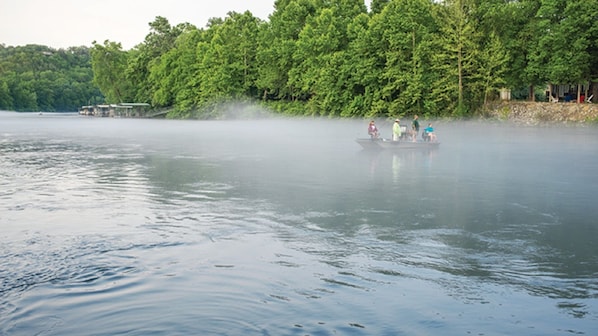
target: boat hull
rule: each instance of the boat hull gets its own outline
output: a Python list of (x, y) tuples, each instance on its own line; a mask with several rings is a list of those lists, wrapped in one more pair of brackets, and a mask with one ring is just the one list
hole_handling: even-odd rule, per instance
[(356, 142), (362, 146), (366, 150), (397, 150), (420, 149), (429, 149), (438, 148), (440, 144), (439, 142), (417, 141), (416, 142), (410, 141), (393, 141), (386, 139), (381, 138), (377, 139), (361, 138), (363, 139), (356, 139)]

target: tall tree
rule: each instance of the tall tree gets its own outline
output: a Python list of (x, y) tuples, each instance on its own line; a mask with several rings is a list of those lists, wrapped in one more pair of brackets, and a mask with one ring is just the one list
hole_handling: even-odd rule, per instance
[(473, 0), (447, 0), (436, 6), (436, 12), (440, 32), (435, 40), (437, 52), (433, 58), (434, 68), (439, 75), (433, 89), (433, 100), (439, 106), (446, 107), (455, 116), (465, 116), (470, 112), (465, 100), (465, 90), (467, 78), (474, 73), (479, 50), (479, 36)]
[(341, 107), (340, 115), (344, 117), (372, 116), (373, 91), (377, 84), (383, 68), (379, 63), (376, 63), (377, 47), (380, 40), (374, 39), (370, 33), (370, 28), (371, 17), (365, 14), (361, 14), (356, 16), (347, 28), (347, 35), (350, 41), (344, 54), (345, 59), (340, 68), (336, 69), (328, 69), (329, 72), (335, 72), (337, 76), (337, 81), (340, 94), (344, 103)]
[(372, 26), (372, 30), (377, 31), (379, 36), (385, 43), (383, 54), (385, 65), (381, 90), (381, 97), (386, 103), (386, 109), (389, 116), (430, 112), (424, 104), (428, 99), (433, 73), (430, 68), (430, 59), (433, 51), (429, 42), (434, 38), (435, 28), (434, 18), (432, 16), (432, 3), (428, 0), (394, 0), (387, 5)]
[[(327, 63), (334, 52), (339, 50), (340, 44), (340, 36), (343, 32), (336, 26), (333, 11), (327, 8), (322, 10), (317, 16), (312, 18), (303, 28), (296, 43), (296, 47), (293, 54), (293, 61), (295, 65), (289, 72), (289, 83), (296, 88), (296, 96), (301, 100), (308, 101), (319, 93), (316, 86), (319, 80), (321, 70), (329, 66)], [(312, 113), (317, 113), (317, 106), (312, 106)]]
[(383, 37), (384, 30), (376, 27), (383, 27), (381, 22), (385, 19), (379, 14), (375, 14), (370, 17), (363, 15), (358, 16), (350, 26), (348, 30), (351, 41), (348, 48), (346, 68), (352, 73), (350, 86), (354, 97), (348, 109), (353, 114), (371, 117), (389, 113), (382, 97), (383, 76), (386, 69), (386, 50), (388, 50), (388, 43)]
[(189, 117), (191, 109), (196, 105), (197, 98), (198, 68), (197, 45), (203, 41), (203, 31), (196, 28), (190, 25), (186, 29), (177, 39), (175, 47), (168, 51), (160, 58), (160, 62), (153, 67), (151, 72), (152, 80), (160, 84), (155, 92), (152, 98), (152, 105), (159, 107), (167, 107), (174, 106), (174, 109), (167, 115), (170, 117)]
[[(557, 80), (556, 78), (551, 78), (549, 66), (552, 52), (554, 51), (553, 44), (558, 43), (559, 36), (554, 29), (564, 18), (565, 3), (561, 1), (549, 0), (537, 0), (537, 10), (534, 16), (530, 21), (529, 28), (533, 33), (533, 37), (528, 46), (528, 63), (526, 69), (527, 77), (536, 79), (538, 83), (545, 83)], [(532, 92), (529, 93), (533, 96)]]
[(108, 103), (120, 103), (129, 101), (132, 98), (131, 93), (132, 93), (131, 86), (125, 75), (125, 71), (127, 67), (127, 53), (122, 50), (122, 44), (106, 40), (103, 45), (99, 44), (94, 41), (91, 51), (91, 61), (94, 74), (94, 82), (100, 89)]
[[(526, 69), (528, 63), (529, 47), (535, 38), (534, 28), (532, 30), (532, 22), (539, 6), (539, 0), (521, 0), (515, 1), (493, 0), (478, 0), (478, 8), (477, 13), (481, 20), (478, 28), (484, 38), (484, 44), (491, 46), (501, 42), (508, 55), (508, 60), (504, 67), (503, 71), (502, 80), (498, 80), (497, 83), (504, 80), (505, 86), (515, 89), (522, 89), (526, 87), (532, 87), (540, 83), (532, 76), (527, 76)], [(492, 39), (498, 39), (499, 41), (489, 41)]]
[(276, 99), (294, 100), (298, 99), (298, 90), (288, 80), (289, 73), (295, 66), (293, 56), (299, 35), (309, 18), (315, 15), (319, 7), (318, 0), (276, 0), (275, 5), (275, 10), (270, 16), (270, 23), (261, 30), (258, 48), (259, 73), (257, 83), (264, 97), (272, 96)]
[(573, 84), (586, 83), (591, 79), (591, 74), (598, 75), (598, 56), (595, 51), (598, 51), (598, 1), (567, 1), (563, 12), (565, 19), (561, 20), (555, 28), (555, 35), (554, 42), (551, 46), (552, 50), (549, 60), (550, 63), (548, 76), (550, 80), (556, 83), (569, 83)]
[(483, 98), (483, 105), (487, 105), (492, 94), (496, 94), (506, 83), (505, 76), (506, 66), (510, 59), (510, 55), (499, 38), (496, 33), (492, 32), (488, 37), (485, 45), (481, 48), (476, 73), (471, 77), (477, 85), (472, 85), (472, 89), (476, 89)]
[(342, 0), (329, 3), (324, 3), (318, 14), (310, 18), (300, 34), (296, 51), (294, 55), (297, 67), (291, 70), (291, 80), (297, 82), (297, 87), (301, 88), (301, 94), (309, 98), (307, 113), (324, 115), (337, 116), (341, 114), (344, 106), (349, 103), (345, 94), (346, 84), (338, 80), (342, 78), (347, 78), (348, 74), (340, 72), (345, 70), (344, 64), (347, 60), (347, 50), (350, 40), (348, 33), (348, 27), (357, 16), (366, 14), (367, 10), (362, 0)]
[(198, 45), (197, 53), (199, 57), (198, 62), (199, 89), (197, 93), (198, 103), (201, 107), (209, 106), (220, 101), (248, 97), (257, 98), (258, 94), (256, 85), (257, 71), (256, 53), (255, 46), (257, 42), (259, 27), (263, 22), (254, 16), (248, 11), (242, 14), (231, 11), (221, 24), (213, 24), (210, 28), (210, 37)]
[(159, 83), (153, 82), (150, 73), (152, 67), (156, 64), (160, 62), (160, 57), (174, 47), (177, 38), (188, 24), (180, 24), (174, 27), (170, 25), (169, 21), (165, 17), (157, 16), (154, 21), (149, 23), (150, 31), (146, 36), (144, 42), (136, 46), (130, 53), (130, 60), (126, 72), (128, 80), (132, 83), (136, 83), (133, 99), (139, 102), (151, 102), (155, 91), (158, 90)]

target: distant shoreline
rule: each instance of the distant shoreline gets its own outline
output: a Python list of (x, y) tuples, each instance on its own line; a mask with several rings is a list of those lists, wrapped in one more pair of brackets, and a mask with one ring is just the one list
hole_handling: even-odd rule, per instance
[[(469, 120), (511, 122), (524, 125), (555, 124), (598, 124), (598, 104), (594, 104), (531, 102), (515, 102), (512, 101), (493, 104), (483, 112), (479, 112), (476, 116), (462, 119)], [(32, 112), (6, 111), (0, 111), (1, 112), (18, 113), (36, 115), (60, 115), (64, 116), (69, 115), (78, 115), (78, 112), (46, 112), (42, 111)], [(281, 117), (286, 118), (290, 117), (289, 115), (279, 114), (273, 114), (272, 117)], [(448, 116), (447, 118), (439, 118), (445, 120), (457, 120)]]

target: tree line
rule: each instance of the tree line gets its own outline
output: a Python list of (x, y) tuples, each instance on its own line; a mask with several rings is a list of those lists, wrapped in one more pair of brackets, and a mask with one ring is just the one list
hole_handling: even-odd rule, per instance
[(0, 110), (21, 111), (34, 111), (61, 112), (76, 111), (80, 106), (90, 102), (102, 102), (104, 98), (98, 88), (93, 83), (93, 73), (91, 67), (90, 48), (84, 47), (73, 47), (66, 49), (55, 49), (41, 45), (7, 46), (0, 44)]
[(102, 43), (93, 42), (90, 52), (93, 84), (99, 88), (107, 103), (132, 102), (150, 103), (155, 108), (167, 110), (170, 118), (214, 118), (226, 103), (257, 103), (283, 114), (340, 117), (380, 117), (418, 114), (430, 117), (467, 117), (480, 112), (497, 97), (500, 88), (509, 88), (514, 99), (543, 99), (546, 84), (591, 84), (596, 91), (598, 75), (598, 1), (574, 0), (372, 0), (368, 10), (363, 0), (276, 0), (273, 12), (266, 21), (253, 16), (251, 12), (231, 12), (224, 18), (211, 18), (204, 29), (185, 22), (172, 26), (165, 17), (156, 17), (145, 40), (130, 50), (123, 50), (121, 43), (107, 40)]

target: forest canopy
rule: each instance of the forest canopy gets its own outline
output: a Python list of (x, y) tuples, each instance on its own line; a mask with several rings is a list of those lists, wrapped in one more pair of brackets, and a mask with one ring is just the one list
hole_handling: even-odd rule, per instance
[(61, 112), (76, 111), (81, 105), (103, 101), (104, 99), (100, 91), (93, 83), (93, 73), (91, 67), (90, 49), (86, 47), (74, 47), (59, 50), (39, 45), (8, 47), (0, 44), (0, 110)]
[[(372, 0), (369, 11), (362, 0), (277, 0), (267, 22), (255, 17), (249, 11), (242, 13), (231, 12), (224, 18), (212, 18), (204, 29), (188, 23), (171, 25), (165, 17), (156, 17), (145, 40), (130, 50), (123, 50), (121, 44), (114, 41), (94, 42), (89, 51), (90, 63), (85, 67), (84, 48), (60, 52), (66, 55), (81, 51), (80, 63), (68, 63), (68, 75), (79, 72), (87, 91), (72, 92), (68, 102), (84, 102), (104, 97), (106, 103), (137, 102), (150, 103), (154, 108), (168, 110), (169, 118), (213, 118), (224, 102), (259, 104), (283, 114), (338, 117), (380, 117), (416, 114), (432, 117), (468, 117), (480, 112), (505, 88), (511, 91), (513, 98), (532, 100), (542, 96), (548, 84), (569, 84), (597, 90), (598, 73), (598, 1), (510, 0)], [(41, 73), (29, 64), (26, 74), (13, 70), (12, 78), (4, 75), (5, 67), (0, 67), (0, 108), (27, 109), (32, 107), (56, 110), (73, 107), (56, 99), (64, 94), (66, 81), (49, 80), (40, 85)], [(39, 99), (45, 89), (52, 98)], [(78, 84), (69, 76), (68, 85)]]

